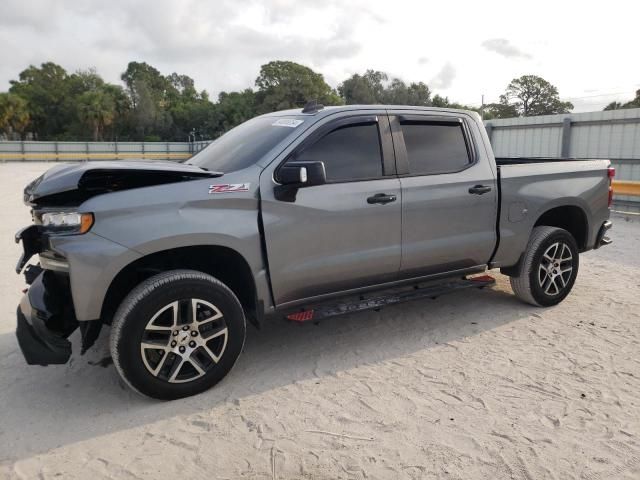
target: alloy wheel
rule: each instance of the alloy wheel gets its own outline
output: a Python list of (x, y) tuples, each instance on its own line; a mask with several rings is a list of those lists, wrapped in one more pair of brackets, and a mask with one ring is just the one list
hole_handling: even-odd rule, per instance
[(563, 242), (555, 242), (545, 250), (540, 262), (538, 270), (538, 279), (539, 285), (545, 294), (551, 296), (559, 295), (568, 286), (573, 270), (573, 258), (570, 247)]
[(223, 314), (214, 304), (201, 299), (192, 298), (175, 301), (165, 306), (155, 313), (145, 327), (140, 345), (140, 352), (145, 367), (154, 377), (172, 383), (184, 383), (198, 379), (214, 368), (223, 356), (227, 344), (228, 330)]

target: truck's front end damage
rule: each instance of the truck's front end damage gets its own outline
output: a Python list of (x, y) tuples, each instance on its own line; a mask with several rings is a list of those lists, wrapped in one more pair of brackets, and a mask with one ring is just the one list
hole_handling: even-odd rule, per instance
[[(212, 177), (222, 175), (189, 165), (158, 162), (90, 162), (81, 164), (56, 166), (29, 184), (24, 191), (24, 201), (31, 209), (33, 224), (19, 231), (15, 237), (16, 242), (22, 242), (23, 252), (16, 267), (17, 274), (24, 273), (27, 287), (17, 309), (17, 338), (27, 363), (38, 365), (65, 364), (71, 356), (71, 343), (67, 338), (80, 327), (83, 353), (94, 344), (106, 319), (101, 316), (101, 306), (110, 281), (122, 264), (139, 257), (137, 253), (90, 231), (96, 221), (94, 214), (82, 207), (86, 201), (96, 196), (118, 191)], [(37, 265), (27, 263), (35, 256), (39, 258)]]
[[(44, 271), (39, 267), (30, 265), (26, 272), (27, 282), (31, 282), (19, 304), (17, 311), (17, 328), (16, 333), (20, 347), (28, 364), (39, 365), (62, 364), (67, 362), (71, 354), (71, 344), (67, 338), (78, 326), (70, 293), (68, 275), (61, 274), (51, 271)], [(35, 278), (29, 278), (35, 273)]]
[[(69, 264), (64, 255), (52, 248), (51, 236), (79, 233), (91, 227), (86, 225), (75, 227), (68, 224), (62, 227), (51, 226), (49, 230), (42, 223), (43, 212), (34, 211), (33, 215), (35, 224), (23, 229), (16, 234), (16, 242), (22, 241), (23, 252), (16, 268), (16, 273), (24, 273), (27, 287), (17, 309), (17, 326), (16, 333), (19, 344), (27, 363), (38, 365), (63, 364), (69, 360), (71, 353), (71, 344), (67, 338), (80, 326), (82, 334), (82, 353), (92, 346), (100, 331), (102, 323), (99, 319), (79, 322), (76, 316), (71, 290), (69, 272)], [(38, 265), (26, 265), (33, 255), (39, 255), (40, 261)]]

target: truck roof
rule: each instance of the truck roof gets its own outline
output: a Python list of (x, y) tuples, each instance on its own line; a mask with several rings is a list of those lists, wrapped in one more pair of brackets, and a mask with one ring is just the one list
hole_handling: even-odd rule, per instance
[(421, 106), (397, 105), (385, 105), (376, 104), (372, 105), (353, 105), (331, 106), (324, 106), (323, 108), (307, 113), (303, 113), (303, 109), (290, 109), (267, 113), (263, 116), (283, 116), (300, 115), (316, 117), (320, 118), (330, 114), (341, 112), (357, 110), (378, 110), (382, 109), (391, 110), (406, 110), (421, 111), (438, 112), (461, 113), (473, 116), (478, 115), (477, 112), (469, 110)]

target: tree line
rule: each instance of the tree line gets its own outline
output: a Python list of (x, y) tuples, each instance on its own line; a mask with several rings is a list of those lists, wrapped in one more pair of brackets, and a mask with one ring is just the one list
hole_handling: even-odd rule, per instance
[(569, 112), (574, 107), (570, 102), (561, 102), (557, 88), (539, 76), (526, 75), (511, 81), (497, 103), (491, 103), (480, 108), (463, 105), (433, 92), (424, 82), (407, 83), (397, 78), (391, 78), (384, 72), (372, 70), (350, 76), (335, 89), (328, 85), (321, 74), (303, 65), (289, 61), (273, 61), (261, 66), (253, 88), (230, 92), (221, 92), (214, 101), (205, 90), (197, 90), (193, 78), (177, 73), (166, 75), (145, 62), (130, 62), (121, 76), (122, 85), (108, 83), (93, 69), (69, 73), (59, 65), (49, 62), (29, 67), (20, 73), (17, 80), (11, 80), (9, 91), (0, 94), (0, 139), (67, 140), (86, 140), (185, 141), (192, 138), (212, 139), (255, 115), (290, 108), (301, 108), (309, 99), (325, 105), (358, 104), (393, 104), (460, 108), (482, 111), (484, 118), (501, 118)]

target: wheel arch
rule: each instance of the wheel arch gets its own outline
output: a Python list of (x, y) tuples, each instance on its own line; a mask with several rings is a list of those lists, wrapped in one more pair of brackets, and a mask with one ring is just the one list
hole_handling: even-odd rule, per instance
[(540, 226), (548, 226), (561, 228), (569, 232), (574, 238), (581, 252), (587, 249), (589, 234), (589, 224), (587, 215), (585, 211), (582, 207), (575, 205), (563, 205), (548, 209), (538, 217), (532, 228)]
[(165, 271), (177, 269), (188, 269), (210, 274), (228, 286), (238, 298), (244, 310), (248, 320), (257, 325), (261, 315), (254, 276), (246, 259), (237, 251), (229, 247), (223, 246), (199, 245), (173, 248), (150, 253), (131, 262), (121, 269), (113, 278), (107, 290), (101, 309), (101, 318), (105, 323), (110, 323), (119, 305), (127, 294), (138, 284), (154, 275)]
[[(589, 225), (587, 213), (583, 207), (573, 204), (565, 204), (548, 208), (541, 213), (531, 227), (526, 241), (525, 248), (528, 243), (535, 228), (541, 226), (547, 226), (561, 228), (568, 231), (575, 239), (580, 252), (587, 250), (589, 239)], [(523, 257), (526, 252), (522, 250), (515, 264), (501, 267), (500, 272), (508, 276), (513, 276), (517, 274), (522, 261)]]

